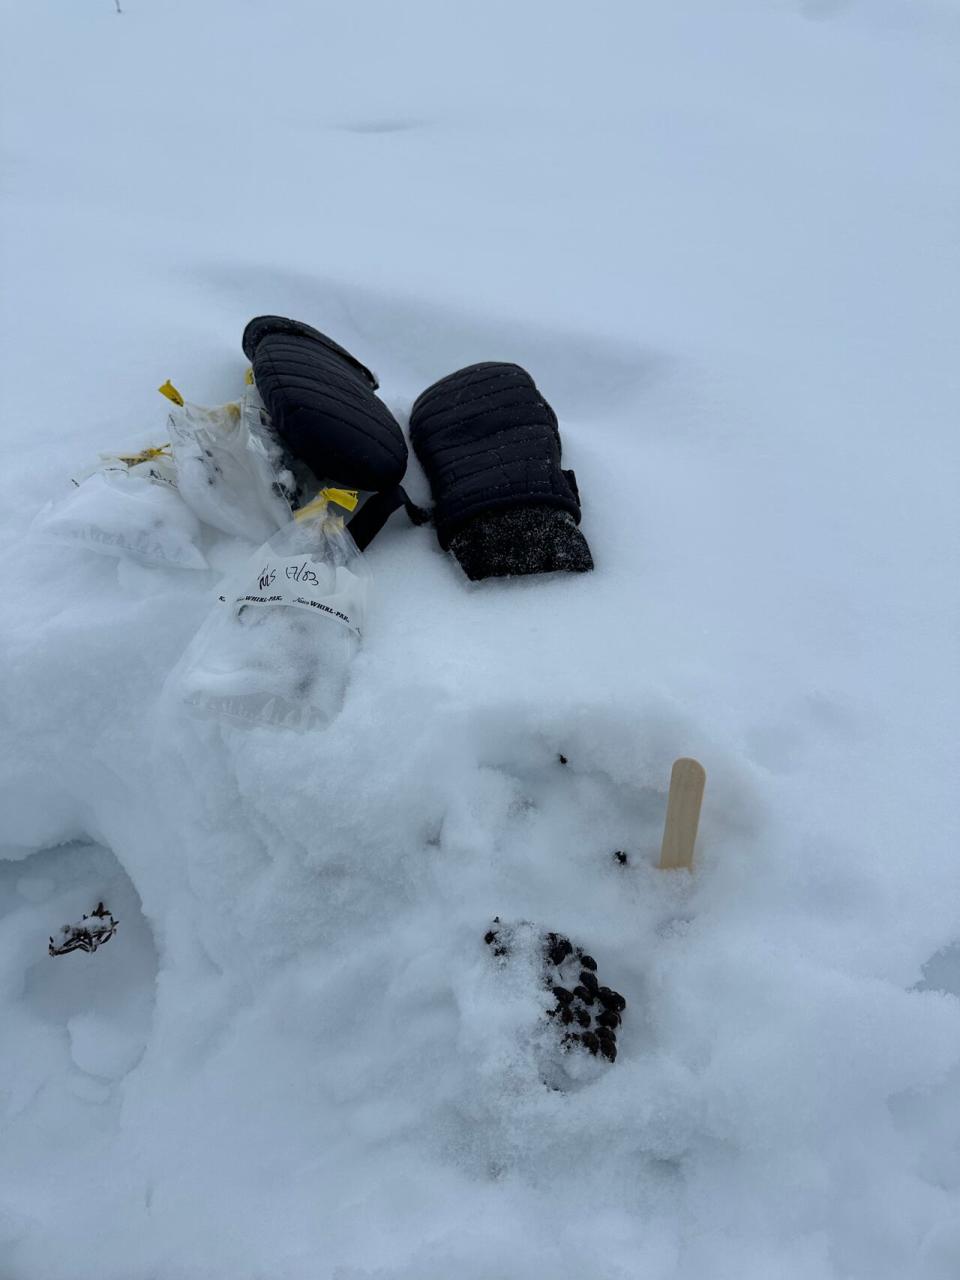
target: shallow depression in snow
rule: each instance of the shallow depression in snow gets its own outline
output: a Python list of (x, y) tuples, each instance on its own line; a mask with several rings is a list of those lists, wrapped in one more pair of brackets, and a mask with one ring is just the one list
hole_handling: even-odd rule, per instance
[[(149, 1037), (154, 1005), (158, 959), (153, 935), (143, 915), (137, 891), (111, 851), (97, 844), (81, 841), (36, 852), (20, 862), (0, 862), (0, 923), (5, 941), (3, 983), (5, 990), (22, 992), (8, 1027), (10, 1047), (18, 1040), (49, 1042), (45, 1073), (57, 1078), (68, 1064), (97, 1081), (116, 1082), (138, 1063)], [(59, 943), (62, 924), (78, 921), (103, 901), (120, 922), (121, 932), (91, 955), (80, 951), (57, 957), (47, 955), (47, 934)], [(36, 1088), (38, 1078), (32, 1069), (20, 1083), (28, 1089)], [(73, 1081), (76, 1089), (96, 1094), (89, 1083)], [(8, 1088), (16, 1081), (8, 1063), (4, 1074)], [(110, 1089), (103, 1089), (103, 1101), (110, 1097)]]

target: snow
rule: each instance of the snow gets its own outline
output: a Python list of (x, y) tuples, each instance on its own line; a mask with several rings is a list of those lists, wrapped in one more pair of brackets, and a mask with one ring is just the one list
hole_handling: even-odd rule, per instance
[[(960, 1037), (957, 672), (956, 233), (959, 16), (953, 0), (617, 0), (595, 9), (558, 0), (256, 5), (57, 0), (7, 6), (2, 118), (3, 575), (0, 830), (0, 1272), (15, 1279), (492, 1280), (551, 1274), (609, 1280), (950, 1280), (960, 1272)], [(209, 572), (150, 566), (38, 539), (30, 523), (100, 453), (162, 443), (168, 405), (154, 391), (169, 376), (193, 403), (219, 405), (243, 392), (242, 325), (263, 311), (296, 316), (329, 333), (375, 370), (400, 421), (428, 382), (476, 359), (522, 362), (557, 409), (597, 568), (591, 576), (468, 585), (426, 530), (395, 517), (366, 554), (372, 577), (367, 626), (340, 717), (311, 734), (191, 719), (169, 694), (167, 679), (215, 602), (217, 582), (254, 550), (239, 539), (204, 534)], [(482, 937), (494, 915), (568, 933), (627, 1000), (617, 1062), (558, 1092), (542, 1084), (541, 999), (526, 967), (494, 965)], [(689, 753), (709, 772), (695, 876), (655, 870), (671, 760)], [(97, 953), (47, 957), (47, 936), (103, 901), (122, 923)], [(428, 496), (415, 461), (407, 485), (416, 501)]]

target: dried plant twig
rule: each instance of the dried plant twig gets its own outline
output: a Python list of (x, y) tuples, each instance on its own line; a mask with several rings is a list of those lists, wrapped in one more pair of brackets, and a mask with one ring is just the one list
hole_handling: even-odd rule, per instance
[(105, 906), (101, 901), (89, 915), (84, 915), (81, 921), (72, 925), (64, 925), (61, 930), (62, 940), (58, 945), (55, 941), (54, 937), (50, 936), (48, 952), (50, 956), (64, 955), (77, 950), (92, 953), (114, 936), (120, 923)]

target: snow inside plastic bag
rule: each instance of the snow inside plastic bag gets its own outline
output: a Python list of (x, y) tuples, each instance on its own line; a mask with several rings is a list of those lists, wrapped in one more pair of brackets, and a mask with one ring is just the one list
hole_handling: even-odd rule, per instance
[(352, 660), (363, 632), (369, 577), (367, 567), (338, 510), (325, 495), (335, 491), (326, 491), (263, 545), (226, 587), (170, 679), (176, 695), (197, 714), (300, 729), (324, 727), (342, 708)]
[(127, 556), (148, 564), (202, 570), (209, 566), (201, 548), (202, 532), (200, 521), (185, 503), (178, 490), (174, 463), (165, 445), (130, 455), (103, 455), (95, 468), (74, 481), (75, 488), (63, 498), (48, 504), (35, 518), (32, 528), (41, 537), (78, 544), (98, 552), (119, 557)]
[(291, 519), (291, 500), (297, 486), (281, 445), (270, 429), (269, 418), (255, 388), (250, 386), (240, 401), (211, 408), (186, 403), (173, 405), (169, 415), (169, 428), (178, 486), (183, 499), (201, 521), (226, 534), (261, 544)]

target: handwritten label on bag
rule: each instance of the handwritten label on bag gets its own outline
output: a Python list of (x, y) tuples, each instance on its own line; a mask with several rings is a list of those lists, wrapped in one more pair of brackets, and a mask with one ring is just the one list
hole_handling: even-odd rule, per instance
[(341, 623), (360, 636), (363, 621), (366, 591), (365, 581), (344, 567), (336, 567), (312, 561), (307, 555), (295, 557), (278, 558), (270, 557), (257, 562), (256, 576), (249, 589), (235, 597), (234, 602), (238, 607), (249, 605), (286, 605), (304, 608)]

